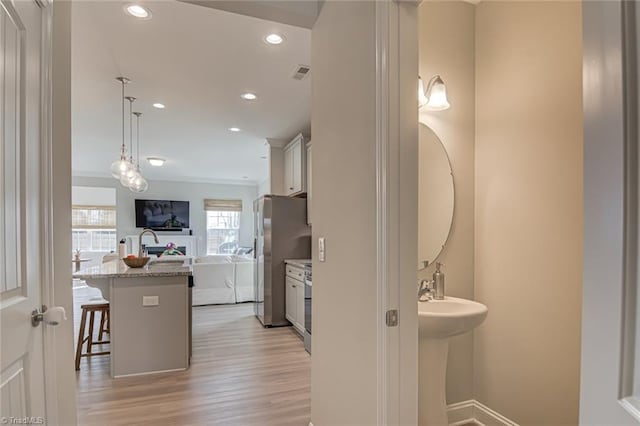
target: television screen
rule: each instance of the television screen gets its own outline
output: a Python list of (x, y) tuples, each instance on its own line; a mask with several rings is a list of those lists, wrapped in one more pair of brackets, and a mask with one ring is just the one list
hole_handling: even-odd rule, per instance
[(136, 227), (140, 228), (165, 229), (165, 230), (189, 228), (189, 201), (151, 200), (141, 200), (135, 199)]

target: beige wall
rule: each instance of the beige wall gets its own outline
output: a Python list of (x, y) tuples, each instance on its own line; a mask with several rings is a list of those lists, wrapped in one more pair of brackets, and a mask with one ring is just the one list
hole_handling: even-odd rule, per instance
[(489, 307), (489, 316), (474, 334), (474, 393), (477, 400), (520, 424), (577, 424), (579, 391), (582, 246), (582, 84), (581, 2), (504, 2), (484, 1), (476, 7), (476, 148), (475, 297)]
[[(357, 2), (326, 2), (312, 31), (312, 110), (314, 209), (313, 238), (314, 276), (313, 309), (312, 405), (311, 420), (316, 426), (337, 425), (369, 425), (376, 424), (376, 283), (376, 230), (375, 73), (375, 3)], [(317, 262), (317, 240), (320, 235), (326, 238), (327, 255), (325, 263)]]
[[(448, 295), (473, 299), (474, 269), (474, 158), (475, 102), (474, 51), (474, 29), (475, 9), (473, 5), (462, 1), (426, 1), (419, 8), (419, 70), (425, 85), (433, 75), (440, 74), (446, 85), (451, 108), (441, 112), (430, 112), (420, 109), (420, 121), (428, 125), (439, 137), (447, 150), (453, 171), (455, 190), (455, 209), (451, 233), (445, 248), (437, 260), (445, 264), (443, 269), (446, 275), (446, 291)], [(471, 333), (451, 339), (447, 376), (447, 399), (449, 403), (467, 400), (473, 398), (473, 338)], [(433, 272), (433, 267), (419, 273), (420, 277), (430, 277)]]

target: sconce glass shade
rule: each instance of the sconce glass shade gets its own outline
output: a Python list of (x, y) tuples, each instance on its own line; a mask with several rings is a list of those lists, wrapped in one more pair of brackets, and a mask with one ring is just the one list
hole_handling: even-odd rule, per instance
[(425, 92), (424, 85), (422, 80), (419, 76), (418, 83), (418, 103), (419, 107), (423, 107), (428, 102), (428, 98), (426, 97)]
[[(446, 91), (446, 87), (443, 81), (439, 75), (435, 75), (429, 82), (426, 91), (420, 90), (419, 93), (419, 106), (425, 108), (430, 111), (442, 111), (450, 108), (450, 104), (448, 101)], [(421, 79), (419, 82), (419, 88), (421, 85)]]
[(130, 171), (134, 169), (132, 164), (127, 160), (125, 156), (121, 156), (120, 159), (113, 162), (110, 169), (113, 177), (117, 179), (122, 179), (123, 176), (127, 175)]

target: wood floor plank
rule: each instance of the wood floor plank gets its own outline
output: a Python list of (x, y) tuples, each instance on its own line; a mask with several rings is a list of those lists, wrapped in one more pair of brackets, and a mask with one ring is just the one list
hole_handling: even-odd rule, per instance
[[(78, 424), (90, 426), (151, 425), (308, 426), (310, 417), (310, 356), (305, 352), (300, 336), (290, 327), (266, 329), (254, 318), (252, 304), (196, 307), (193, 312), (193, 354), (191, 367), (188, 371), (115, 379), (109, 378), (109, 356), (83, 358), (77, 376)], [(79, 306), (91, 298), (99, 296), (97, 290), (86, 287), (74, 288), (75, 319), (79, 318)], [(75, 325), (77, 337), (78, 319)]]

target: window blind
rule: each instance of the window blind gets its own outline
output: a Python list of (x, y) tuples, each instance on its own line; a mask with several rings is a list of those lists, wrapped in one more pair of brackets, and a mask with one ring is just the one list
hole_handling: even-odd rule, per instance
[(204, 199), (204, 207), (205, 211), (221, 211), (242, 212), (242, 200), (235, 200), (213, 199)]
[(72, 205), (72, 227), (75, 229), (112, 229), (116, 228), (116, 206), (100, 206), (78, 205)]

